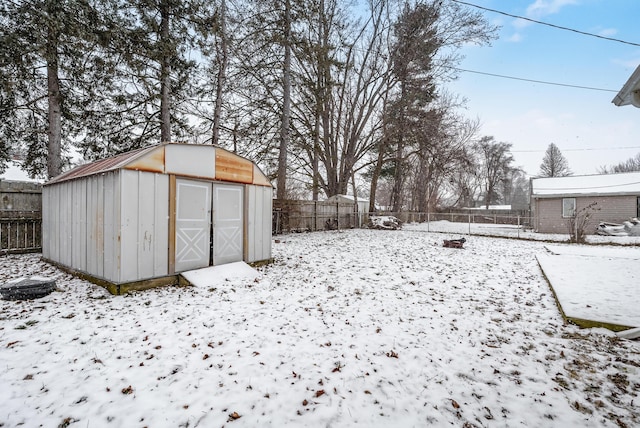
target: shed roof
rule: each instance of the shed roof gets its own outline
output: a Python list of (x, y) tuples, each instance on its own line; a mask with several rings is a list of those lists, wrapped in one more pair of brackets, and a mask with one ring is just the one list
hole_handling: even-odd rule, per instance
[(636, 195), (640, 196), (640, 172), (632, 172), (628, 173), (608, 174), (560, 177), (540, 178), (532, 178), (532, 197), (537, 198), (564, 197), (565, 196), (604, 196), (627, 195)]
[(247, 159), (221, 148), (209, 145), (186, 144), (180, 143), (166, 143), (125, 152), (119, 155), (78, 166), (50, 180), (45, 185), (53, 184), (121, 169), (144, 171), (213, 180), (250, 184), (271, 187), (270, 181), (257, 165)]

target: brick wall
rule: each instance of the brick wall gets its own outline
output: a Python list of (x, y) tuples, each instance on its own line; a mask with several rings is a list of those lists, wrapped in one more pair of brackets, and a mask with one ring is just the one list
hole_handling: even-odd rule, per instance
[[(594, 234), (599, 223), (603, 221), (614, 223), (621, 223), (629, 219), (637, 216), (637, 196), (604, 196), (600, 197), (576, 197), (576, 208), (578, 211), (592, 203), (596, 202), (592, 216), (589, 223), (586, 228), (587, 234)], [(534, 222), (536, 230), (541, 233), (555, 233), (568, 234), (568, 219), (562, 217), (562, 198), (535, 199), (535, 220)]]

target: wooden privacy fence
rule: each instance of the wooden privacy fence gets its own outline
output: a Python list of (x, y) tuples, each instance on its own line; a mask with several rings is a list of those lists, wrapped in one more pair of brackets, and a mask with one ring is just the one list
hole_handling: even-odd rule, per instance
[(0, 211), (0, 254), (36, 252), (41, 251), (42, 247), (42, 221), (40, 212), (17, 212), (13, 211), (5, 212)]

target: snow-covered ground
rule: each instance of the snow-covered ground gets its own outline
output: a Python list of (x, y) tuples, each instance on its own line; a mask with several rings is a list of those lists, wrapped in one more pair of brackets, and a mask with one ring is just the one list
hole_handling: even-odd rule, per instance
[[(500, 237), (504, 237), (551, 242), (566, 242), (570, 239), (568, 234), (547, 234), (537, 233), (529, 229), (512, 225), (506, 225), (486, 223), (471, 223), (451, 222), (444, 220), (421, 223), (409, 223), (403, 226), (404, 230), (452, 233)], [(636, 245), (640, 245), (640, 236), (627, 236), (623, 237), (592, 235), (587, 235), (586, 240), (588, 243), (595, 244)]]
[(233, 278), (205, 287), (167, 287), (117, 297), (41, 262), (38, 255), (0, 257), (0, 278), (11, 279), (35, 275), (56, 277), (60, 291), (38, 300), (20, 302), (0, 301), (0, 421), (9, 426), (281, 427), (285, 426), (376, 427), (446, 426), (467, 427), (628, 427), (640, 425), (640, 342), (622, 339), (604, 329), (581, 330), (563, 322), (535, 256), (546, 251), (543, 242), (468, 236), (464, 249), (442, 248), (442, 240), (458, 236), (407, 229), (399, 231), (354, 230), (282, 236), (273, 244), (275, 263), (260, 269), (258, 279)]

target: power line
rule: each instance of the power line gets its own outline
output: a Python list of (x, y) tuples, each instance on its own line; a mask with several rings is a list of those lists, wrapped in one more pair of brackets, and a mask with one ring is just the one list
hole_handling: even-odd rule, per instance
[(518, 19), (520, 19), (555, 28), (558, 29), (574, 32), (580, 34), (607, 40), (640, 47), (640, 44), (623, 40), (599, 35), (574, 29), (536, 20), (529, 18), (521, 16), (511, 14), (497, 10), (484, 7), (470, 3), (458, 0), (451, 0), (451, 1), (462, 4), (488, 11), (500, 14)]
[(542, 84), (558, 86), (589, 90), (609, 92), (617, 93), (617, 90), (598, 88), (554, 82), (536, 80), (524, 78), (517, 77), (484, 72), (477, 71), (452, 67), (444, 66), (444, 67), (452, 69), (459, 71), (472, 73), (508, 79), (530, 82)]
[[(640, 149), (640, 146), (628, 146), (626, 147), (617, 147), (595, 148), (586, 148), (566, 149), (562, 149), (562, 152), (590, 151), (614, 150)], [(547, 150), (511, 150), (512, 153), (535, 153), (544, 152)]]

